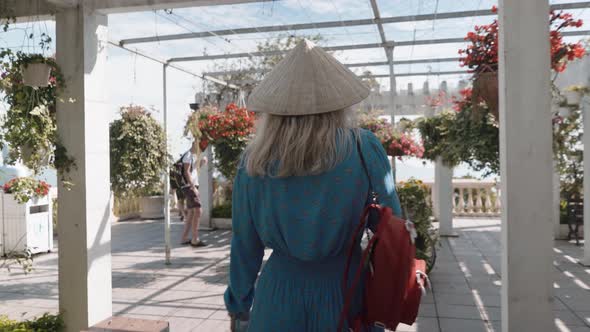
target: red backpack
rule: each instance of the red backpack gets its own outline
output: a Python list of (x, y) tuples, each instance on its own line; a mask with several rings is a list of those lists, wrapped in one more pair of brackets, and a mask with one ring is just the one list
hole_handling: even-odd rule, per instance
[[(414, 241), (416, 233), (413, 223), (402, 219), (395, 216), (390, 208), (380, 206), (376, 204), (369, 204), (364, 210), (361, 220), (353, 235), (343, 279), (343, 288), (344, 304), (337, 331), (341, 331), (346, 320), (350, 329), (356, 332), (362, 330), (362, 326), (373, 325), (395, 331), (399, 323), (411, 325), (415, 322), (419, 309), (421, 297), (426, 291), (425, 286), (428, 282), (425, 261), (415, 259), (415, 246)], [(354, 249), (361, 237), (362, 231), (368, 227), (367, 222), (369, 211), (378, 214), (378, 223), (376, 229), (363, 252), (361, 261), (355, 275), (351, 286), (347, 289), (349, 272)], [(350, 319), (349, 314), (352, 301), (356, 294), (363, 272), (366, 270), (364, 284), (363, 307), (359, 315)], [(363, 166), (367, 172), (366, 166), (359, 146), (359, 152)], [(369, 177), (370, 188), (373, 188), (371, 182)]]

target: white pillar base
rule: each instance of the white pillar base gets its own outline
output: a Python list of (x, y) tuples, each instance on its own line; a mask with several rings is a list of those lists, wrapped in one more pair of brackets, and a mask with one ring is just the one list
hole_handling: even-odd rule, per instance
[(453, 229), (453, 206), (452, 202), (453, 198), (453, 187), (452, 183), (453, 169), (444, 165), (440, 159), (435, 162), (435, 179), (433, 189), (433, 195), (435, 199), (434, 210), (435, 215), (439, 222), (439, 235), (442, 237), (456, 237), (460, 235)]
[(199, 177), (199, 191), (202, 207), (202, 212), (199, 226), (199, 230), (207, 231), (214, 230), (213, 223), (212, 225), (211, 211), (213, 207), (213, 184), (212, 180), (213, 170), (213, 155), (210, 146), (203, 152), (208, 160), (207, 164), (200, 168)]

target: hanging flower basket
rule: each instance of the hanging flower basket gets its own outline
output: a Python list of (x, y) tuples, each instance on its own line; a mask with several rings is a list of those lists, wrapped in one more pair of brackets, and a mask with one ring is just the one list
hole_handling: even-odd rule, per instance
[(23, 81), (24, 85), (36, 88), (41, 87), (48, 87), (49, 83), (51, 68), (48, 64), (44, 63), (29, 63), (21, 67)]
[(484, 72), (476, 75), (473, 82), (472, 96), (473, 110), (474, 116), (479, 116), (483, 112), (483, 108), (480, 105), (482, 101), (485, 102), (491, 114), (493, 114), (496, 119), (499, 119), (499, 112), (498, 108), (499, 104), (498, 76), (497, 72)]

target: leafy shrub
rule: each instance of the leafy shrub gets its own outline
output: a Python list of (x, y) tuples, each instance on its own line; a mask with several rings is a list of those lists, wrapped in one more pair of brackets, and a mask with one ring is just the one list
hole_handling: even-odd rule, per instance
[(437, 240), (433, 232), (432, 221), (432, 209), (429, 197), (429, 189), (420, 180), (414, 179), (409, 179), (408, 181), (398, 183), (397, 191), (401, 205), (406, 215), (415, 225), (418, 236), (416, 242), (416, 254), (417, 258), (424, 259), (428, 261), (430, 254), (429, 250), (436, 244)]
[(64, 330), (64, 323), (61, 315), (54, 315), (46, 313), (39, 317), (34, 319), (21, 322), (14, 321), (9, 319), (5, 316), (0, 316), (0, 331), (5, 332), (60, 332)]
[(121, 108), (121, 118), (111, 123), (110, 128), (110, 148), (111, 184), (113, 192), (119, 197), (128, 196), (141, 196), (161, 192), (161, 175), (167, 164), (166, 147), (166, 140), (162, 126), (158, 123), (144, 107), (135, 105), (130, 105)]
[(213, 208), (211, 214), (213, 218), (232, 218), (232, 207), (231, 202), (222, 205), (216, 206)]

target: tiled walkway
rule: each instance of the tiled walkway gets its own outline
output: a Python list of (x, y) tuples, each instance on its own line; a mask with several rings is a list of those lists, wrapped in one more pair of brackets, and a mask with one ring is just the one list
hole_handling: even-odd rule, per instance
[[(172, 266), (165, 266), (163, 256), (163, 222), (123, 222), (113, 225), (113, 311), (120, 315), (170, 321), (172, 332), (193, 331), (229, 331), (229, 323), (223, 307), (222, 294), (226, 285), (230, 235), (229, 231), (204, 232), (204, 238), (212, 246), (199, 249), (178, 246), (174, 248)], [(436, 268), (432, 274), (433, 290), (424, 300), (417, 325), (400, 327), (399, 331), (440, 332), (461, 332), (500, 331), (500, 229), (498, 220), (458, 220), (455, 225), (460, 229), (461, 237), (442, 240)], [(0, 313), (18, 319), (25, 319), (47, 312), (56, 312), (58, 305), (57, 268), (57, 254), (36, 256), (33, 274), (24, 275), (17, 268), (10, 273), (4, 270), (0, 271)], [(555, 250), (555, 310), (557, 331), (590, 331), (590, 270), (575, 263), (575, 259), (582, 254), (582, 248), (559, 240)], [(182, 224), (173, 223), (173, 238), (177, 240)]]

